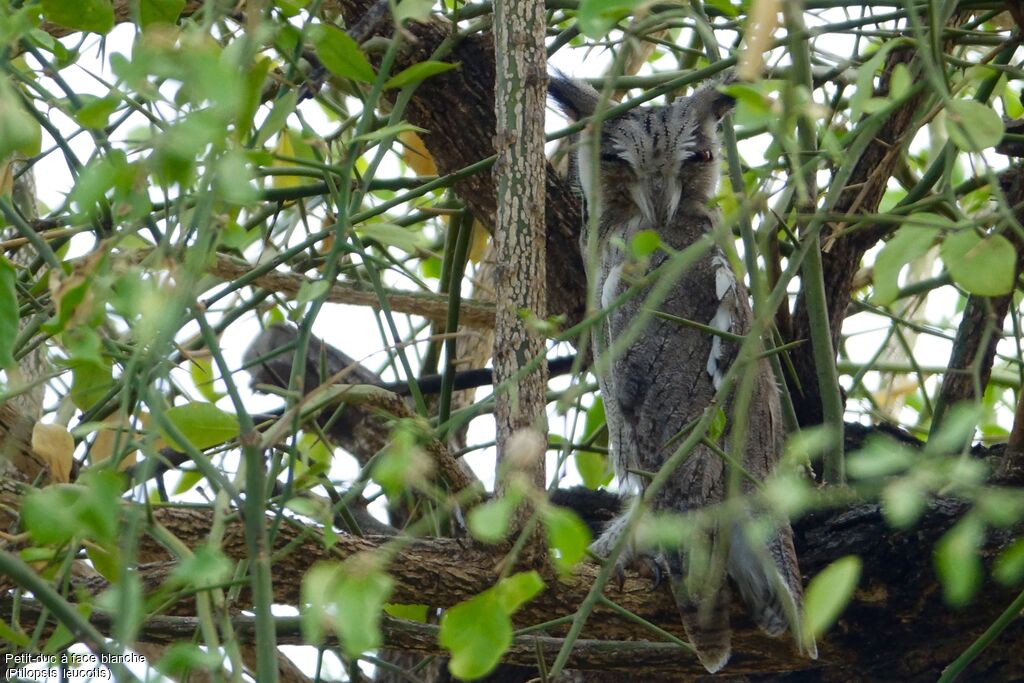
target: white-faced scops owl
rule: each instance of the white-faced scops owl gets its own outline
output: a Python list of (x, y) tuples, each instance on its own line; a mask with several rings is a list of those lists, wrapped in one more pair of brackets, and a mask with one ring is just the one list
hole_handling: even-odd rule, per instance
[[(584, 194), (594, 234), (584, 231), (584, 255), (589, 241), (597, 263), (588, 264), (588, 277), (606, 317), (592, 328), (599, 384), (605, 407), (611, 452), (620, 483), (631, 482), (641, 492), (679, 446), (678, 435), (710, 406), (739, 350), (738, 338), (750, 332), (752, 315), (747, 291), (718, 245), (709, 249), (673, 283), (656, 310), (730, 334), (718, 336), (645, 311), (647, 287), (623, 303), (621, 294), (671, 257), (716, 230), (717, 212), (710, 207), (720, 178), (718, 126), (735, 102), (712, 83), (667, 105), (636, 108), (599, 123), (591, 123), (580, 136), (570, 168)], [(789, 524), (780, 519), (768, 541), (752, 541), (744, 522), (735, 517), (709, 525), (703, 553), (684, 547), (661, 547), (647, 558), (668, 574), (686, 633), (707, 671), (716, 672), (730, 656), (729, 582), (711, 567), (722, 566), (762, 630), (777, 637), (798, 622), (803, 591)], [(782, 452), (783, 430), (778, 386), (764, 357), (754, 362), (755, 379), (746, 417), (746, 437), (741, 462), (745, 479), (739, 490), (747, 494), (772, 471)], [(728, 465), (714, 448), (698, 443), (653, 499), (653, 511), (683, 513), (722, 503), (726, 498)], [(600, 95), (588, 85), (555, 74), (548, 92), (569, 118), (577, 122), (593, 115)], [(639, 272), (627, 246), (638, 232), (654, 230), (665, 248), (652, 253)], [(594, 553), (605, 557), (626, 527), (621, 517), (593, 544)], [(731, 418), (716, 446), (728, 450)], [(626, 333), (636, 337), (623, 349), (614, 343)], [(733, 397), (720, 404), (726, 416), (731, 416)], [(814, 644), (803, 645), (808, 655), (817, 656)], [(756, 513), (748, 506), (741, 515), (752, 520)], [(704, 576), (697, 588), (692, 578)]]

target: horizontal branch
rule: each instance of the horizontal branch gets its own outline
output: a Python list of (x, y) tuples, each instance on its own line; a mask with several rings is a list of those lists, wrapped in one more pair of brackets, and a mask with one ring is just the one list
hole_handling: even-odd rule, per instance
[[(812, 517), (795, 526), (803, 575), (811, 577), (840, 557), (856, 553), (864, 560), (863, 578), (853, 601), (831, 633), (819, 644), (820, 660), (804, 660), (788, 640), (773, 640), (758, 631), (737, 601), (733, 608), (734, 656), (728, 667), (732, 674), (815, 670), (815, 680), (836, 681), (875, 674), (901, 680), (933, 676), (984, 630), (1013, 598), (1011, 591), (987, 581), (969, 608), (954, 612), (943, 603), (932, 565), (932, 548), (941, 535), (964, 514), (967, 505), (953, 500), (933, 501), (917, 529), (897, 532), (885, 526), (879, 506), (864, 504)], [(385, 553), (394, 582), (391, 602), (447, 608), (492, 586), (498, 578), (506, 548), (480, 545), (463, 539), (446, 538), (407, 540), (398, 546), (387, 545), (395, 539), (339, 534), (329, 550), (311, 530), (293, 521), (279, 527), (272, 543), (276, 553), (274, 599), (278, 604), (298, 605), (301, 578), (313, 563), (323, 560), (341, 560), (359, 553)], [(584, 565), (569, 579), (561, 580), (541, 568), (547, 589), (515, 615), (519, 626), (541, 623), (571, 614), (587, 593), (598, 572), (594, 565)], [(684, 637), (667, 584), (652, 592), (650, 580), (628, 571), (621, 586), (607, 586), (607, 598), (677, 636)], [(1024, 675), (1024, 660), (1018, 657), (1013, 643), (1024, 636), (1024, 624), (1017, 620), (977, 663), (1001, 681)], [(212, 519), (206, 511), (180, 508), (155, 509), (154, 519), (191, 546), (206, 541)], [(591, 640), (655, 640), (648, 631), (606, 609), (599, 609), (586, 625), (584, 637)], [(148, 591), (165, 583), (176, 565), (162, 547), (146, 538), (140, 545), (139, 577)], [(405, 624), (386, 630), (386, 647), (421, 652), (439, 652), (433, 635)], [(703, 672), (697, 661), (667, 645), (644, 651), (645, 665), (694, 675)], [(609, 649), (601, 658), (594, 653), (595, 644), (588, 654), (573, 662), (574, 668), (635, 669), (639, 651)], [(243, 527), (236, 521), (226, 527), (222, 547), (227, 556), (240, 561), (246, 557)], [(542, 640), (529, 636), (532, 648), (508, 655), (508, 661), (523, 663), (554, 646), (560, 633), (550, 628)], [(992, 530), (980, 552), (988, 563), (1020, 530)], [(104, 580), (92, 579), (82, 585), (95, 594), (108, 587)], [(192, 605), (179, 602), (173, 613), (191, 615)], [(244, 606), (248, 598), (244, 589), (239, 598)]]
[[(434, 321), (443, 322), (447, 319), (448, 297), (434, 294), (385, 290), (385, 295), (392, 312), (415, 315)], [(299, 274), (271, 271), (254, 279), (252, 284), (266, 290), (292, 297), (297, 296), (302, 286), (312, 284), (318, 281)], [(379, 310), (381, 306), (377, 292), (352, 285), (333, 283), (325, 299), (332, 303), (366, 306)], [(462, 299), (460, 306), (460, 323), (470, 327), (491, 329), (494, 325), (495, 308), (493, 304)], [(252, 265), (218, 253), (208, 272), (226, 280), (234, 280), (247, 274)]]

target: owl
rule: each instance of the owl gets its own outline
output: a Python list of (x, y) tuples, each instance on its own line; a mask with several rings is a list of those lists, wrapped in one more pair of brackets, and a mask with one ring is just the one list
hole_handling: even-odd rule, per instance
[[(593, 255), (587, 277), (605, 315), (592, 329), (595, 366), (606, 412), (610, 449), (620, 483), (644, 493), (652, 473), (657, 473), (679, 446), (678, 434), (711, 406), (739, 349), (737, 338), (750, 332), (752, 316), (747, 290), (719, 245), (706, 250), (668, 289), (656, 310), (733, 335), (718, 336), (650, 314), (646, 300), (651, 287), (643, 279), (678, 252), (715, 233), (720, 218), (711, 206), (719, 180), (719, 124), (735, 102), (712, 83), (665, 106), (644, 106), (587, 126), (576, 145), (570, 171), (584, 195), (590, 228), (583, 232), (583, 253)], [(700, 552), (693, 543), (655, 549), (647, 558), (668, 575), (685, 630), (705, 669), (714, 673), (726, 664), (732, 648), (729, 615), (730, 586), (735, 586), (760, 629), (776, 637), (791, 627), (797, 637), (802, 587), (790, 526), (779, 520), (767, 542), (748, 533), (749, 521), (767, 514), (744, 504), (739, 518), (720, 515), (703, 532)], [(764, 480), (779, 459), (784, 437), (779, 391), (768, 362), (761, 357), (756, 363), (742, 458), (733, 454), (753, 480)], [(677, 467), (652, 501), (653, 512), (687, 513), (726, 501), (728, 465), (715, 450), (702, 442)], [(549, 95), (572, 121), (581, 121), (595, 113), (600, 95), (588, 85), (557, 74), (550, 79)], [(638, 261), (628, 245), (641, 231), (655, 231), (663, 248)], [(626, 526), (620, 517), (595, 541), (593, 552), (606, 557)], [(728, 451), (730, 418), (716, 446)], [(642, 289), (634, 297), (619, 300), (632, 285)], [(728, 397), (720, 407), (730, 417), (733, 399)], [(816, 646), (804, 644), (807, 655), (816, 656)], [(757, 485), (745, 479), (744, 493)], [(615, 343), (626, 335), (631, 342)]]

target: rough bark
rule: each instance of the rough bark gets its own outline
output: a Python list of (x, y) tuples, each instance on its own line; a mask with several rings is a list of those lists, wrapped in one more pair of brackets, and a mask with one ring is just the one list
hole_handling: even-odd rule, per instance
[[(866, 503), (809, 517), (794, 525), (803, 575), (812, 577), (835, 559), (854, 553), (863, 558), (864, 570), (857, 592), (835, 628), (819, 643), (820, 659), (815, 662), (801, 657), (787, 640), (773, 640), (758, 632), (739, 603), (733, 605), (734, 656), (726, 671), (729, 675), (778, 676), (772, 680), (828, 681), (931, 680), (1009, 604), (1015, 592), (986, 580), (972, 604), (957, 611), (945, 606), (934, 572), (931, 549), (940, 536), (966, 512), (968, 505), (953, 499), (933, 501), (917, 527), (903, 532), (886, 527), (879, 506)], [(505, 548), (480, 546), (453, 539), (424, 539), (405, 544), (394, 556), (388, 570), (396, 580), (392, 601), (447, 607), (494, 584)], [(695, 658), (670, 644), (658, 643), (646, 630), (606, 610), (600, 610), (588, 621), (581, 646), (570, 663), (575, 669), (627, 672), (638, 680), (693, 680), (704, 672)], [(296, 605), (302, 575), (314, 561), (373, 551), (390, 541), (385, 538), (360, 538), (341, 533), (330, 551), (300, 525), (283, 524), (273, 539), (276, 551), (294, 544), (275, 564), (275, 603)], [(587, 593), (598, 568), (588, 564), (567, 580), (559, 580), (543, 569), (547, 590), (516, 614), (519, 625), (537, 623), (571, 613)], [(622, 587), (611, 585), (605, 591), (611, 600), (679, 636), (679, 619), (665, 584), (652, 593), (649, 579), (627, 571)], [(968, 671), (967, 680), (1011, 680), (1024, 675), (1018, 644), (1024, 635), (1024, 621), (1016, 620)], [(175, 508), (154, 510), (155, 519), (191, 546), (207, 539), (212, 519), (204, 511)], [(433, 628), (388, 620), (384, 626), (387, 646), (422, 653), (439, 653)], [(163, 584), (175, 566), (163, 548), (152, 540), (143, 539), (138, 574), (147, 592)], [(536, 665), (537, 651), (553, 656), (560, 633), (555, 628), (543, 634), (520, 637), (504, 661), (527, 666)], [(979, 554), (986, 564), (1023, 529), (990, 530)], [(226, 527), (222, 548), (228, 556), (239, 560), (247, 556), (243, 527), (236, 521)], [(175, 633), (169, 622), (158, 617), (142, 630), (142, 640), (164, 642)], [(96, 594), (108, 586), (102, 578), (85, 579), (77, 585)], [(17, 488), (0, 486), (0, 498), (5, 506), (17, 505)], [(184, 599), (164, 616), (192, 616), (192, 605)], [(287, 620), (278, 623), (282, 642), (297, 642), (295, 633)], [(251, 630), (240, 619), (238, 632), (243, 641), (251, 637)], [(247, 607), (247, 587), (239, 597), (239, 607)]]
[[(436, 294), (391, 290), (386, 290), (388, 304), (393, 312), (413, 314), (430, 320), (444, 322), (447, 316), (447, 298)], [(365, 306), (380, 310), (380, 300), (376, 292), (356, 285), (335, 282), (325, 298), (325, 302)], [(271, 271), (253, 280), (252, 285), (273, 292), (295, 297), (303, 285), (312, 281), (309, 277), (294, 273)], [(494, 308), (492, 303), (469, 300), (464, 300), (460, 307), (460, 323), (470, 327), (488, 329), (494, 326)], [(252, 265), (223, 254), (215, 254), (213, 263), (209, 269), (209, 273), (226, 280), (231, 280), (244, 276), (252, 269)], [(138, 258), (144, 257), (147, 252), (142, 252)]]
[[(428, 130), (423, 139), (441, 174), (451, 173), (493, 155), (499, 141), (494, 97), (496, 78), (494, 37), (488, 31), (462, 38), (444, 59), (460, 65), (458, 69), (426, 80), (419, 85), (406, 110), (409, 122)], [(542, 161), (545, 203), (535, 205), (538, 212), (543, 208), (546, 250), (544, 283), (548, 295), (547, 310), (550, 315), (565, 315), (570, 324), (582, 319), (585, 308), (585, 275), (578, 245), (579, 227), (582, 221), (579, 200), (551, 165)], [(495, 178), (491, 173), (480, 173), (455, 182), (454, 189), (476, 218), (489, 230), (494, 232), (498, 205)], [(417, 42), (402, 55), (395, 66), (397, 70), (428, 58), (437, 46), (450, 37), (452, 27), (445, 19), (435, 18), (408, 27)], [(338, 4), (347, 24), (358, 21), (371, 3), (360, 0), (344, 0)], [(542, 87), (546, 66), (542, 57), (538, 73), (535, 67), (532, 88)]]
[[(41, 383), (4, 402), (0, 407), (0, 474), (17, 472), (30, 480), (46, 469), (45, 463), (30, 448), (32, 431), (35, 422), (42, 414), (45, 384)], [(30, 222), (38, 217), (34, 170), (21, 168), (25, 163), (20, 160), (11, 160), (0, 165), (0, 174), (10, 174), (17, 177), (12, 184), (12, 198), (16, 208)], [(45, 346), (40, 345), (19, 359), (15, 385), (20, 384), (30, 386), (46, 375), (49, 369)], [(33, 246), (25, 245), (11, 253), (11, 262), (27, 268), (38, 255)], [(18, 331), (23, 332), (33, 319), (27, 314), (19, 320)]]
[(496, 317), (493, 359), (496, 383), (496, 420), (498, 481), (507, 486), (513, 471), (520, 471), (537, 490), (545, 488), (546, 414), (547, 365), (542, 361), (525, 373), (527, 364), (545, 356), (545, 336), (535, 324), (547, 317), (544, 214), (545, 199), (544, 114), (546, 87), (545, 18), (542, 0), (498, 0), (495, 4), (495, 103), (497, 160), (494, 169), (497, 203), (494, 234), (496, 269), (495, 285)]

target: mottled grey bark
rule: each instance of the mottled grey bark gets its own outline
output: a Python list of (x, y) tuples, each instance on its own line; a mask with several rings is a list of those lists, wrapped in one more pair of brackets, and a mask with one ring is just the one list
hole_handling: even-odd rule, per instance
[[(516, 456), (515, 469), (526, 470), (529, 480), (540, 489), (544, 486), (544, 453), (546, 442), (545, 398), (547, 371), (543, 362), (527, 373), (520, 372), (526, 364), (544, 354), (544, 335), (539, 333), (528, 318), (546, 318), (544, 206), (545, 202), (544, 111), (546, 92), (546, 69), (544, 4), (538, 0), (501, 0), (495, 3), (495, 52), (496, 68), (495, 97), (497, 161), (494, 170), (497, 188), (497, 209), (495, 225), (496, 305), (494, 364), (498, 387), (496, 413), (499, 469), (509, 467), (509, 455)], [(510, 441), (516, 432), (538, 436)]]
[[(41, 417), (45, 385), (40, 384), (6, 401), (0, 414), (0, 474), (5, 474), (12, 470), (29, 479), (34, 479), (45, 466), (30, 448), (32, 429), (36, 421)], [(6, 170), (15, 175), (12, 188), (12, 198), (16, 207), (27, 220), (32, 221), (38, 217), (38, 212), (33, 169), (24, 170), (24, 164), (20, 161), (10, 161)], [(29, 385), (45, 375), (49, 368), (44, 345), (40, 345), (18, 360), (17, 384)], [(11, 253), (10, 260), (19, 267), (28, 267), (37, 258), (37, 251), (27, 243)], [(31, 317), (25, 315), (19, 321), (18, 329), (21, 333), (31, 321)]]

